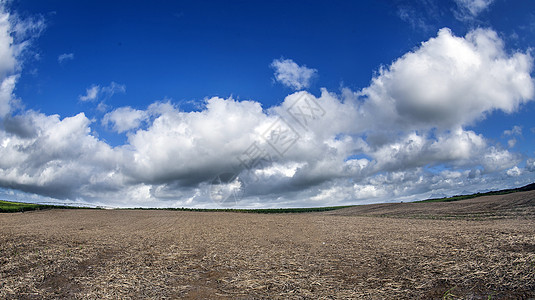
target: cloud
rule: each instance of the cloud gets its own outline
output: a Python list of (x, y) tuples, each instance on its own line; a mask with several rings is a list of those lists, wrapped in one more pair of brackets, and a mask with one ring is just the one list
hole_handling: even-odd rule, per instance
[(86, 94), (84, 95), (80, 95), (79, 98), (82, 101), (93, 101), (97, 99), (98, 94), (100, 90), (100, 86), (96, 85), (92, 85), (90, 88), (86, 89)]
[[(29, 111), (17, 118), (8, 131), (0, 131), (0, 155), (3, 159), (0, 163), (0, 186), (59, 199), (81, 199), (114, 203), (147, 203), (157, 200), (154, 195), (164, 195), (172, 191), (177, 195), (184, 195), (188, 190), (195, 194), (199, 189), (199, 184), (208, 181), (219, 172), (230, 168), (239, 162), (234, 158), (256, 138), (255, 129), (259, 121), (266, 118), (259, 103), (253, 102), (239, 102), (229, 99), (214, 98), (207, 101), (207, 109), (198, 113), (181, 113), (169, 104), (155, 103), (140, 114), (152, 114), (156, 117), (146, 130), (139, 129), (128, 138), (128, 146), (113, 148), (91, 135), (90, 120), (82, 113), (72, 117), (61, 119), (57, 115), (51, 116)], [(138, 115), (141, 111), (123, 107), (107, 115), (111, 122), (118, 121), (115, 117)], [(118, 130), (126, 130), (138, 121), (135, 117), (122, 123), (113, 123)], [(126, 200), (125, 195), (132, 198)]]
[(18, 75), (13, 75), (4, 78), (1, 82), (0, 87), (0, 118), (5, 116), (11, 111), (14, 100), (15, 101), (13, 92), (15, 88), (16, 82), (18, 78)]
[(511, 177), (517, 177), (521, 175), (522, 174), (522, 170), (516, 166), (512, 168), (508, 170), (507, 170), (506, 174)]
[(46, 25), (44, 17), (40, 15), (28, 17), (23, 19), (18, 14), (12, 14), (8, 13), (3, 5), (2, 10), (4, 13), (9, 15), (9, 20), (11, 24), (12, 30), (12, 34), (14, 41), (17, 45), (17, 50), (20, 52), (27, 50), (35, 39), (40, 36), (45, 29)]
[(147, 113), (144, 111), (134, 109), (130, 107), (121, 107), (111, 112), (106, 114), (103, 118), (102, 123), (105, 126), (111, 125), (116, 132), (121, 133), (131, 130), (139, 128), (142, 122), (147, 120)]
[(457, 16), (459, 18), (462, 20), (471, 17), (475, 17), (485, 10), (487, 10), (490, 5), (495, 1), (493, 0), (455, 0), (459, 10)]
[(74, 58), (74, 53), (64, 53), (58, 56), (58, 62), (61, 64), (65, 62), (66, 61), (75, 59)]
[(56, 115), (49, 116), (39, 113), (29, 111), (24, 115), (17, 117), (17, 122), (25, 127), (27, 134), (21, 135), (19, 130), (11, 130), (7, 132), (0, 131), (0, 138), (2, 145), (0, 151), (3, 158), (0, 164), (0, 185), (5, 188), (9, 188), (59, 199), (75, 199), (79, 197), (85, 186), (97, 184), (101, 175), (99, 171), (106, 170), (118, 161), (117, 157), (113, 158), (113, 150), (107, 145), (89, 134), (89, 126), (90, 122), (83, 113), (67, 118), (61, 119)]
[[(90, 120), (82, 114), (63, 119), (30, 111), (18, 117), (0, 137), (3, 142), (0, 153), (3, 158), (0, 168), (0, 186), (59, 199), (80, 199), (94, 203), (128, 206), (148, 205), (177, 206), (214, 206), (209, 194), (210, 183), (217, 175), (227, 172), (236, 173), (242, 182), (230, 182), (233, 189), (239, 189), (243, 198), (238, 204), (245, 207), (258, 206), (307, 205), (307, 199), (318, 205), (334, 204), (346, 201), (381, 201), (390, 197), (406, 197), (415, 193), (424, 193), (444, 179), (459, 185), (468, 176), (468, 172), (457, 170), (482, 168), (487, 173), (510, 169), (518, 161), (509, 152), (493, 148), (482, 136), (470, 131), (443, 132), (435, 137), (408, 132), (400, 138), (377, 147), (360, 138), (343, 134), (352, 131), (351, 121), (339, 116), (343, 112), (358, 113), (354, 103), (342, 100), (325, 90), (319, 99), (306, 92), (292, 94), (279, 106), (266, 113), (258, 102), (218, 98), (207, 99), (205, 109), (194, 112), (182, 112), (169, 103), (154, 103), (145, 110), (138, 110), (128, 107), (116, 109), (103, 118), (118, 131), (130, 131), (126, 145), (113, 147), (91, 135)], [(299, 128), (299, 122), (288, 115), (287, 108), (305, 104), (304, 100), (315, 101), (325, 109), (325, 115), (314, 119), (311, 115), (308, 129), (297, 129), (300, 139), (283, 155), (278, 155), (272, 148), (264, 132), (282, 117), (292, 128)], [(269, 163), (256, 165), (250, 169), (239, 161), (252, 155), (252, 144), (270, 154), (272, 159)], [(430, 174), (425, 167), (445, 164), (450, 173)], [(139, 128), (142, 121), (149, 125), (143, 129)], [(286, 111), (286, 114), (276, 114), (275, 110)]]
[(119, 93), (125, 93), (126, 91), (126, 86), (115, 82), (111, 82), (109, 86), (102, 87), (101, 91), (100, 92), (107, 98), (111, 98), (114, 94)]
[(526, 162), (526, 170), (530, 172), (535, 172), (535, 159), (533, 158), (529, 158)]
[(405, 21), (411, 25), (413, 29), (417, 28), (422, 30), (425, 32), (431, 30), (432, 26), (429, 25), (423, 17), (418, 15), (418, 13), (414, 8), (408, 7), (399, 7), (397, 13), (401, 20)]
[[(503, 133), (504, 136), (522, 136), (522, 127), (517, 125), (516, 125), (510, 130), (505, 130)], [(516, 138), (512, 138), (507, 141), (507, 143), (509, 148), (513, 148), (516, 144), (517, 143), (517, 139)]]
[[(509, 54), (505, 51), (503, 42), (494, 31), (487, 29), (477, 29), (468, 33), (465, 37), (455, 37), (449, 29), (445, 28), (439, 31), (438, 36), (422, 43), (419, 48), (402, 56), (387, 67), (382, 68), (369, 86), (361, 91), (360, 96), (367, 98), (363, 108), (370, 113), (367, 122), (388, 130), (396, 128), (414, 129), (419, 128), (435, 128), (448, 129), (471, 124), (495, 110), (501, 110), (507, 113), (514, 112), (522, 104), (532, 100), (534, 95), (534, 82), (530, 75), (532, 70), (533, 60), (529, 53), (518, 52)], [(382, 121), (376, 122), (377, 117)]]
[(0, 78), (4, 78), (10, 74), (14, 72), (18, 64), (16, 56), (16, 50), (13, 44), (14, 42), (13, 37), (11, 34), (13, 30), (10, 21), (10, 15), (2, 10), (0, 10)]
[[(9, 110), (0, 127), (0, 188), (67, 201), (78, 201), (115, 206), (213, 207), (230, 193), (238, 196), (238, 207), (320, 206), (420, 199), (435, 194), (458, 194), (466, 190), (483, 190), (515, 185), (529, 181), (533, 173), (514, 168), (523, 161), (521, 156), (495, 145), (493, 141), (467, 127), (496, 109), (511, 113), (533, 98), (532, 59), (527, 53), (506, 53), (502, 42), (493, 31), (480, 29), (470, 32), (464, 37), (457, 37), (444, 28), (439, 34), (380, 70), (368, 87), (360, 91), (345, 89), (338, 95), (323, 88), (319, 97), (305, 91), (291, 93), (278, 105), (264, 109), (259, 102), (216, 97), (206, 99), (203, 107), (194, 111), (182, 111), (172, 103), (155, 102), (145, 108), (119, 107), (104, 115), (100, 123), (120, 133), (127, 132), (125, 144), (113, 146), (93, 134), (92, 122), (84, 113), (63, 117), (23, 109), (15, 115)], [(107, 86), (93, 85), (79, 98), (83, 101), (101, 101), (127, 89), (122, 85), (113, 82)], [(11, 78), (4, 94), (11, 100), (16, 80)], [(528, 159), (525, 170), (531, 170), (533, 163)]]
[(206, 109), (200, 112), (183, 113), (171, 106), (158, 104), (150, 107), (146, 113), (150, 115), (151, 111), (161, 111), (147, 129), (141, 129), (129, 136), (128, 141), (131, 149), (135, 151), (136, 163), (130, 165), (128, 172), (132, 177), (137, 177), (139, 181), (148, 182), (166, 182), (175, 180), (182, 181), (185, 185), (192, 184), (198, 184), (238, 164), (237, 156), (246, 149), (256, 140), (260, 141), (260, 136), (254, 131), (269, 118), (263, 113), (259, 103), (246, 101), (239, 102), (232, 99), (212, 98), (207, 100)]
[(506, 136), (514, 136), (516, 135), (521, 136), (522, 134), (522, 128), (523, 127), (516, 125), (510, 130), (505, 130), (503, 134)]
[[(413, 167), (421, 167), (432, 164), (438, 164), (442, 163), (463, 166), (471, 165), (476, 159), (481, 165), (485, 162), (478, 159), (478, 155), (488, 151), (487, 143), (483, 137), (471, 131), (466, 131), (459, 128), (457, 131), (440, 133), (435, 139), (425, 135), (420, 135), (414, 132), (408, 134), (396, 142), (391, 142), (381, 146), (369, 153), (378, 163), (374, 166), (378, 172), (386, 170), (393, 171), (397, 171)], [(506, 160), (500, 160), (502, 163)]]
[(307, 68), (306, 66), (300, 66), (290, 59), (280, 59), (276, 59), (271, 63), (271, 67), (275, 70), (275, 79), (282, 84), (295, 90), (300, 90), (309, 87), (311, 79), (318, 73), (316, 69)]
[(443, 14), (437, 2), (425, 0), (418, 1), (396, 1), (397, 7), (397, 14), (400, 19), (410, 24), (413, 29), (417, 29), (427, 33), (436, 30), (436, 24), (441, 22), (441, 15)]
[(5, 132), (9, 133), (21, 138), (32, 138), (36, 136), (37, 132), (36, 127), (32, 119), (27, 118), (23, 116), (9, 116), (9, 115), (4, 118), (3, 123)]
[(80, 95), (79, 98), (80, 100), (85, 102), (88, 101), (95, 101), (99, 99), (104, 100), (111, 98), (114, 94), (119, 93), (126, 93), (126, 86), (124, 85), (118, 84), (112, 81), (109, 86), (102, 87), (99, 85), (93, 85), (86, 89), (86, 95)]
[(22, 60), (29, 51), (32, 40), (40, 35), (45, 26), (43, 18), (29, 18), (23, 19), (16, 15), (11, 14), (5, 7), (5, 2), (0, 3), (0, 118), (2, 118), (12, 111), (14, 105), (17, 101), (13, 93), (17, 81), (19, 77), (19, 72), (22, 66)]
[(18, 72), (22, 66), (21, 59), (28, 50), (31, 40), (39, 35), (45, 26), (43, 20), (38, 18), (34, 19), (22, 19), (15, 15), (10, 14), (5, 8), (2, 2), (0, 6), (0, 118), (11, 112), (13, 104), (16, 100), (13, 93), (17, 81), (19, 77)]

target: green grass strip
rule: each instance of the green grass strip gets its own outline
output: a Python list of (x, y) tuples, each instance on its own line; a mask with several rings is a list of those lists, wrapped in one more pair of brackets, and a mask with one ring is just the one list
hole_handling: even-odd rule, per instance
[(76, 207), (56, 205), (51, 205), (37, 204), (17, 202), (4, 201), (0, 200), (0, 213), (9, 213), (29, 211), (48, 209), (73, 209), (86, 208), (84, 207)]

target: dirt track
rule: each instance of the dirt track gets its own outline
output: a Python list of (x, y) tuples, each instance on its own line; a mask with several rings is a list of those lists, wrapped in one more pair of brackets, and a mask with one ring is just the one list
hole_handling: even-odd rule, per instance
[[(0, 298), (20, 298), (35, 299), (56, 297), (61, 298), (117, 299), (134, 298), (311, 298), (358, 298), (381, 299), (387, 298), (486, 299), (527, 299), (535, 296), (535, 221), (528, 204), (520, 210), (509, 210), (519, 205), (509, 205), (501, 210), (489, 202), (505, 203), (519, 197), (529, 204), (535, 193), (519, 193), (483, 201), (475, 207), (473, 198), (469, 204), (458, 202), (451, 207), (470, 205), (476, 220), (467, 217), (467, 208), (451, 213), (443, 210), (444, 203), (428, 204), (409, 210), (403, 204), (391, 206), (376, 215), (396, 217), (372, 217), (360, 207), (325, 213), (267, 215), (236, 213), (215, 213), (156, 211), (56, 210), (0, 215)], [(489, 204), (494, 214), (479, 214)], [(447, 219), (462, 212), (463, 218)]]

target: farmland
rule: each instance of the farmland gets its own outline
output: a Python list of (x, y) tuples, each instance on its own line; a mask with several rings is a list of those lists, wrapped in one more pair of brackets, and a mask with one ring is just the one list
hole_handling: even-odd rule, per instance
[(358, 206), (321, 212), (260, 214), (233, 212), (146, 210), (97, 210), (53, 209), (0, 215), (0, 298), (15, 299), (67, 298), (97, 299), (152, 298), (228, 299), (277, 298), (330, 299), (334, 298), (397, 299), (429, 298), (436, 299), (506, 299), (535, 297), (535, 191), (501, 194), (449, 202), (405, 203)]
[(70, 208), (66, 206), (52, 205), (36, 204), (28, 203), (14, 202), (4, 201), (0, 201), (0, 213), (19, 212), (38, 210), (47, 209), (65, 209)]

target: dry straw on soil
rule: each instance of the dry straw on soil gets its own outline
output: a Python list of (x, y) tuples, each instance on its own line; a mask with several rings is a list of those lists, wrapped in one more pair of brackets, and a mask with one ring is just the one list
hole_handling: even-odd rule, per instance
[(535, 220), (533, 211), (535, 191), (483, 199), (474, 199), (448, 203), (394, 204), (359, 207), (324, 213), (262, 215), (258, 214), (201, 212), (151, 211), (53, 210), (0, 215), (0, 298), (35, 299), (50, 298), (111, 299), (144, 298), (231, 298), (235, 299), (280, 298), (334, 299), (338, 298), (391, 299), (395, 298), (454, 299), (526, 299), (535, 297)]

